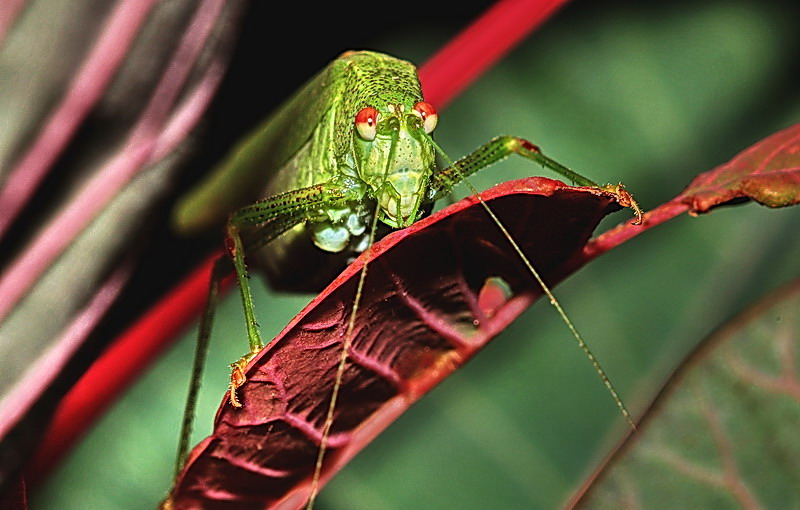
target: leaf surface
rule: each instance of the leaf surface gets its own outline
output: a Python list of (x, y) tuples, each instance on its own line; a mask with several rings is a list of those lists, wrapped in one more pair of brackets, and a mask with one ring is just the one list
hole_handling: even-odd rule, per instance
[(585, 508), (663, 508), (666, 500), (670, 508), (793, 508), (800, 506), (800, 442), (796, 433), (800, 422), (800, 357), (797, 343), (800, 327), (797, 312), (800, 307), (800, 279), (760, 302), (731, 321), (706, 340), (671, 379), (648, 413), (638, 433), (632, 434), (601, 471), (597, 479), (576, 507)]
[[(373, 248), (335, 416), (322, 476), (323, 482), (422, 395), (466, 361), (515, 318), (541, 293), (535, 282), (476, 199), (470, 197), (406, 229), (390, 235)], [(225, 508), (238, 505), (264, 506), (283, 502), (295, 507), (306, 500), (358, 278), (365, 259), (363, 255), (292, 321), (282, 333), (249, 364), (247, 382), (239, 391), (245, 407), (237, 410), (225, 403), (219, 409), (213, 434), (197, 446), (174, 492), (176, 508), (188, 508), (202, 501), (205, 508)], [(551, 179), (533, 178), (505, 183), (481, 194), (551, 286), (575, 268), (573, 261), (602, 217), (619, 208), (615, 195), (595, 189), (570, 187)]]
[(679, 197), (681, 201), (690, 205), (692, 213), (704, 213), (716, 206), (739, 199), (751, 199), (769, 207), (783, 207), (800, 203), (800, 124), (796, 124), (764, 139), (740, 153), (730, 161), (698, 176)]

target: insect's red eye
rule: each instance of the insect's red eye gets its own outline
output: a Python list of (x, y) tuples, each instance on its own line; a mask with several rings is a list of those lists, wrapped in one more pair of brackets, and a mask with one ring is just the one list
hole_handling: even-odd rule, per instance
[(366, 141), (371, 141), (375, 139), (376, 135), (378, 112), (374, 107), (365, 107), (356, 114), (355, 121), (355, 126), (358, 133), (361, 138)]
[(413, 111), (416, 114), (423, 120), (423, 128), (426, 133), (431, 133), (436, 127), (438, 120), (438, 115), (435, 109), (431, 104), (424, 101), (421, 101), (415, 104)]

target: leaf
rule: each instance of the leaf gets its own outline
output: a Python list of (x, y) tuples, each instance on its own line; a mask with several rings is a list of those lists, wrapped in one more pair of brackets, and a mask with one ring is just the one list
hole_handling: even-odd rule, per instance
[(800, 203), (800, 123), (774, 134), (743, 151), (729, 162), (697, 177), (679, 197), (681, 201), (690, 205), (692, 213), (705, 213), (713, 207), (739, 199), (753, 199), (764, 205), (771, 207), (783, 207)]
[(800, 444), (797, 433), (800, 421), (800, 357), (798, 353), (800, 294), (800, 279), (792, 284), (770, 296), (732, 320), (713, 334), (670, 380), (650, 409), (638, 433), (633, 433), (608, 462), (578, 504), (579, 508), (745, 508), (800, 508)]
[(771, 135), (746, 149), (729, 161), (697, 176), (683, 191), (672, 199), (645, 213), (642, 226), (630, 224), (621, 225), (598, 236), (585, 251), (587, 261), (648, 229), (686, 212), (694, 216), (707, 212), (715, 206), (737, 204), (752, 199), (771, 208), (791, 206), (800, 203), (800, 123)]
[[(99, 377), (103, 381), (98, 384), (84, 384), (87, 380), (91, 383), (91, 377), (82, 377), (77, 388), (81, 390), (88, 389), (85, 393), (72, 391), (65, 401), (68, 412), (62, 412), (65, 406), (62, 405), (55, 416), (55, 420), (51, 425), (50, 431), (45, 435), (45, 440), (41, 442), (43, 452), (35, 456), (32, 464), (32, 468), (27, 471), (29, 481), (34, 480), (34, 484), (51, 465), (56, 464), (61, 453), (68, 449), (77, 434), (85, 430), (84, 424), (92, 421), (100, 411), (104, 410), (108, 404), (109, 400), (118, 394), (120, 389), (129, 383), (132, 370), (141, 370), (141, 366), (147, 363), (149, 359), (140, 352), (144, 350), (140, 344), (135, 356), (126, 356), (124, 368), (115, 367), (110, 370), (92, 370), (89, 374), (100, 374), (104, 376), (110, 373), (114, 377)], [(146, 266), (148, 259), (152, 261), (150, 265), (151, 272), (139, 271), (134, 277), (133, 290), (127, 288), (122, 298), (115, 303), (109, 318), (100, 313), (92, 313), (97, 320), (104, 319), (105, 325), (112, 324), (111, 328), (107, 327), (98, 334), (96, 330), (92, 333), (97, 337), (103, 339), (108, 338), (107, 330), (117, 327), (117, 331), (123, 329), (125, 322), (124, 317), (132, 317), (137, 313), (136, 305), (142, 301), (135, 301), (136, 298), (130, 299), (131, 294), (142, 294), (142, 283), (145, 284), (144, 294), (148, 291), (153, 292), (153, 282), (160, 282), (164, 280), (162, 276), (178, 278), (177, 273), (185, 267), (191, 264), (193, 247), (183, 243), (178, 250), (172, 249), (172, 245), (167, 244), (166, 248), (162, 244), (153, 249), (145, 248), (146, 252), (142, 258), (146, 260), (139, 267)], [(478, 33), (479, 37), (473, 36), (470, 41), (463, 39), (458, 43), (458, 51), (452, 52), (449, 59), (452, 63), (452, 57), (460, 55), (474, 64), (479, 59), (484, 67), (490, 65), (493, 59), (499, 58), (500, 53), (507, 51), (515, 44), (529, 31), (546, 18), (546, 14), (553, 12), (564, 0), (557, 2), (544, 2), (543, 9), (526, 9), (525, 16), (520, 16), (518, 6), (510, 5), (515, 2), (504, 2), (504, 8), (498, 10), (505, 12), (504, 16), (494, 17), (494, 23), (512, 20), (511, 26), (507, 23), (502, 23), (502, 28), (494, 28), (494, 31), (502, 30), (504, 34), (509, 35), (514, 31), (513, 37), (495, 38), (492, 44), (485, 44), (486, 37), (491, 34), (493, 28), (484, 26)], [(232, 115), (223, 116), (221, 121), (218, 110), (215, 118), (215, 124), (224, 126), (215, 128), (217, 133), (221, 132), (228, 136), (232, 136), (236, 131), (235, 127), (240, 118), (255, 114), (258, 109), (252, 102), (261, 102), (263, 98), (280, 99), (280, 94), (274, 93), (280, 86), (289, 84), (289, 80), (285, 79), (292, 73), (282, 73), (280, 80), (270, 80), (266, 83), (257, 83), (257, 92), (249, 96), (241, 93), (241, 89), (235, 95), (236, 112)], [(201, 3), (189, 1), (185, 2), (186, 8), (178, 9), (175, 4), (171, 4), (168, 9), (173, 13), (182, 14), (188, 14), (192, 5), (197, 5), (200, 12), (205, 12), (206, 16), (216, 20), (225, 28), (216, 30), (224, 42), (230, 42), (233, 38), (228, 33), (235, 33), (239, 30), (236, 23), (240, 18), (232, 15), (230, 20), (222, 16), (218, 16), (211, 10), (207, 8), (209, 3), (219, 6), (226, 5), (226, 10), (233, 11), (241, 11), (243, 5), (234, 7), (217, 0), (213, 0)], [(430, 86), (434, 87), (432, 98), (437, 97), (443, 101), (453, 94), (452, 87), (445, 83), (459, 76), (458, 72), (454, 73), (451, 67), (444, 76), (442, 71), (432, 68), (427, 69), (424, 80)], [(48, 417), (36, 417), (37, 427), (18, 425), (16, 421), (17, 415), (28, 410), (25, 406), (15, 405), (13, 414), (6, 413), (6, 418), (4, 425), (13, 421), (12, 425), (15, 425), (24, 430), (29, 443), (35, 440), (40, 436), (38, 424)], [(89, 251), (94, 256), (90, 258), (83, 253), (78, 254), (78, 265), (73, 258), (70, 263), (59, 263), (60, 267), (67, 271), (77, 265), (99, 266), (95, 268), (99, 273), (104, 274), (109, 271), (104, 266), (100, 266), (99, 256), (102, 250)], [(251, 55), (251, 65), (240, 65), (239, 69), (246, 67), (246, 78), (240, 81), (246, 81), (252, 84), (252, 62), (256, 62), (259, 67), (263, 62), (263, 48), (274, 46), (274, 44), (255, 44), (251, 42), (246, 52)], [(18, 436), (13, 439), (7, 440), (3, 444), (14, 458), (12, 469), (16, 469), (21, 460), (29, 457), (28, 447), (20, 441), (15, 440)], [(122, 230), (118, 223), (101, 230), (105, 233), (113, 233), (110, 237), (124, 245), (132, 245), (143, 248), (146, 243), (132, 240), (134, 235)], [(301, 67), (307, 65), (313, 58), (314, 52), (308, 50), (304, 52), (304, 59), (298, 59), (294, 55), (282, 62), (274, 53), (269, 60), (273, 68), (287, 70), (287, 67), (303, 61)], [(41, 313), (41, 308), (51, 308), (51, 301), (37, 302), (28, 307), (28, 316), (17, 315), (15, 331), (32, 336), (30, 332), (19, 327), (20, 324), (24, 324), (26, 319)], [(137, 68), (133, 72), (127, 71), (123, 73), (125, 77), (132, 77), (138, 85), (148, 79), (158, 82), (160, 77), (156, 70)], [(139, 20), (147, 18), (145, 9), (154, 6), (158, 8), (158, 2), (147, 2), (141, 5), (131, 6), (130, 2), (120, 2), (116, 4), (109, 4), (108, 8), (113, 11), (120, 6), (135, 10), (137, 15), (133, 18)], [(172, 27), (181, 24), (167, 23), (166, 26), (160, 26), (155, 30), (149, 32), (160, 37), (161, 44), (157, 48), (167, 54), (173, 49), (173, 44), (163, 44)], [(139, 226), (143, 225), (150, 227), (160, 222), (137, 211), (129, 211), (122, 215), (123, 220), (136, 221)], [(125, 104), (131, 111), (136, 110), (131, 103), (139, 97), (125, 90), (126, 81), (119, 78), (119, 88), (116, 98), (126, 101)], [(330, 46), (316, 48), (316, 53), (321, 54), (326, 61), (337, 52), (342, 50), (342, 46), (335, 44), (332, 37), (323, 37)], [(39, 399), (38, 385), (34, 390), (26, 393), (21, 390), (30, 389), (30, 382), (17, 380), (15, 391), (31, 401)], [(275, 19), (274, 5), (268, 8), (258, 8), (262, 13), (266, 13), (268, 17), (257, 17), (252, 15), (253, 10), (249, 10), (248, 23), (255, 25), (263, 25), (263, 19)], [(79, 24), (83, 18), (101, 23), (104, 19), (99, 12), (92, 16), (84, 17), (80, 15), (76, 17), (66, 15), (57, 17), (67, 24)], [(145, 207), (150, 207), (150, 201), (145, 198), (146, 194), (139, 190), (133, 190), (129, 190), (129, 196), (136, 198), (136, 204)], [(83, 38), (70, 40), (73, 43), (92, 43), (95, 30), (83, 30)], [(454, 17), (449, 10), (446, 17), (451, 21), (461, 18), (466, 19), (472, 16), (468, 8), (459, 10), (458, 15)], [(390, 27), (384, 23), (379, 26), (368, 30), (361, 30), (357, 32), (358, 37), (363, 37), (371, 31), (384, 33)], [(28, 344), (14, 341), (14, 345), (20, 345), (35, 353), (45, 351), (39, 344)], [(132, 29), (120, 30), (117, 25), (111, 24), (111, 28), (108, 31), (121, 37), (132, 34)], [(113, 71), (112, 59), (103, 57), (102, 61), (105, 65), (102, 69), (107, 72), (102, 77), (107, 77), (114, 74), (108, 70)], [(79, 281), (89, 288), (94, 288), (94, 280), (77, 275), (73, 275), (74, 279)], [(89, 81), (96, 87), (92, 91), (102, 92), (106, 81), (99, 78)], [(197, 164), (186, 165), (194, 172), (204, 167), (205, 159), (201, 157), (194, 160)], [(169, 318), (169, 323), (173, 328), (161, 328), (159, 333), (163, 334), (165, 331), (178, 329), (176, 317), (172, 314)], [(81, 118), (76, 115), (69, 118), (67, 124), (71, 127), (79, 126)], [(87, 109), (79, 111), (84, 114), (90, 110), (91, 103), (88, 99), (94, 98), (95, 94), (88, 98), (84, 97), (82, 105)], [(80, 372), (88, 362), (94, 353), (82, 357), (80, 366), (74, 372)], [(103, 129), (104, 125), (100, 124), (101, 129), (96, 130), (84, 129), (91, 136), (97, 132), (107, 135), (110, 130)], [(126, 56), (122, 44), (112, 44), (111, 46), (118, 50), (117, 55), (121, 58)], [(55, 377), (60, 373), (59, 368), (51, 364), (48, 368), (47, 372)], [(71, 51), (67, 52), (79, 61), (83, 54), (70, 46)], [(60, 326), (59, 321), (44, 321), (41, 325), (56, 328)], [(56, 397), (60, 396), (66, 386), (72, 383), (74, 376), (66, 384), (57, 386), (58, 392)], [(170, 188), (166, 185), (153, 186), (154, 191), (166, 192)], [(62, 298), (62, 293), (45, 293), (47, 299)], [(169, 163), (170, 169), (179, 166), (178, 158), (174, 157)], [(38, 377), (37, 381), (41, 386), (51, 383), (49, 379)], [(222, 71), (222, 65), (211, 61), (211, 68), (218, 71)], [(35, 39), (41, 36), (42, 32), (34, 30), (28, 37)], [(160, 60), (152, 57), (144, 60), (154, 66)], [(150, 351), (150, 359), (164, 348), (159, 344), (160, 348)], [(58, 63), (64, 63), (65, 59), (60, 55), (55, 54), (54, 59)], [(34, 20), (41, 11), (31, 8), (29, 12), (36, 12), (29, 17)], [(48, 284), (38, 285), (40, 289), (52, 290), (53, 286)], [(66, 349), (53, 349), (64, 359)], [(131, 16), (117, 16), (132, 25)], [(37, 338), (49, 339), (54, 335), (36, 334)], [(28, 280), (32, 282), (37, 280), (37, 275), (31, 272)], [(326, 23), (335, 29), (337, 23), (330, 23), (330, 18), (326, 17)], [(70, 344), (70, 347), (79, 347), (81, 342), (76, 340)], [(124, 349), (112, 349), (105, 352), (129, 352)], [(481, 57), (488, 52), (493, 53), (492, 58), (487, 59)], [(112, 154), (116, 144), (108, 144), (108, 149)], [(150, 128), (157, 128), (159, 123), (152, 120)], [(0, 307), (11, 303), (11, 300), (2, 300)], [(76, 6), (72, 6), (72, 12), (82, 12)], [(13, 358), (27, 358), (15, 352)], [(220, 136), (206, 138), (213, 139), (217, 145)], [(27, 370), (35, 376), (39, 374), (34, 370)], [(38, 87), (27, 87), (38, 93)], [(60, 239), (68, 239), (61, 235), (52, 237)], [(167, 258), (176, 262), (171, 267)], [(192, 151), (187, 150), (180, 155), (188, 155)], [(152, 269), (153, 265), (157, 266), (154, 277)], [(219, 110), (227, 110), (227, 108), (217, 105)], [(111, 159), (102, 154), (101, 160)], [(19, 134), (10, 130), (3, 133)], [(199, 43), (201, 39), (196, 37), (192, 39)], [(30, 61), (38, 65), (39, 61), (34, 59)], [(158, 239), (154, 245), (160, 241), (161, 236), (155, 235)], [(62, 130), (59, 134), (67, 134), (67, 130)], [(471, 66), (471, 71), (476, 72), (477, 68)], [(38, 255), (38, 250), (32, 250), (34, 255)], [(25, 368), (20, 364), (16, 364), (21, 370)], [(77, 299), (82, 300), (85, 296), (79, 295)], [(87, 260), (92, 260), (92, 264), (85, 264)], [(52, 341), (49, 345), (60, 343), (57, 341)], [(146, 44), (142, 43), (142, 47), (151, 48)], [(46, 69), (48, 65), (44, 64), (39, 66)], [(186, 64), (190, 64), (189, 59), (184, 59)], [(245, 49), (246, 45), (243, 40), (242, 49)], [(171, 66), (173, 70), (182, 66)], [(339, 12), (332, 7), (331, 12)], [(480, 47), (480, 51), (476, 51), (476, 45)], [(7, 205), (4, 201), (0, 200), (3, 206)], [(157, 256), (147, 256), (155, 252)], [(493, 9), (492, 12), (497, 13), (498, 9)], [(252, 57), (256, 52), (258, 54), (256, 58)], [(179, 265), (179, 269), (170, 269)], [(69, 407), (74, 403), (78, 404), (74, 407)], [(263, 32), (260, 27), (256, 31)], [(242, 108), (242, 104), (246, 104), (246, 108)], [(114, 301), (106, 298), (106, 302)], [(9, 375), (17, 375), (7, 371)], [(77, 407), (77, 412), (71, 414)], [(134, 365), (137, 369), (130, 369)], [(261, 21), (252, 21), (257, 18)], [(48, 35), (54, 32), (49, 30)], [(24, 79), (19, 82), (28, 82)], [(203, 25), (208, 28), (208, 23)], [(69, 71), (71, 66), (66, 66)], [(69, 296), (75, 295), (74, 291)], [(189, 24), (193, 27), (197, 24)], [(164, 99), (158, 94), (158, 98)], [(204, 141), (203, 145), (209, 145)], [(4, 218), (8, 217), (0, 213)], [(130, 301), (134, 301), (131, 307)], [(162, 19), (158, 16), (152, 17)], [(361, 43), (355, 46), (360, 47)], [(107, 112), (106, 116), (111, 117)], [(101, 119), (106, 118), (100, 115)], [(64, 139), (69, 140), (65, 135)], [(176, 256), (177, 251), (181, 252)], [(439, 61), (444, 65), (444, 61)], [(109, 258), (114, 260), (114, 256)], [(124, 316), (121, 321), (120, 316)], [(19, 403), (16, 401), (11, 404)], [(206, 158), (210, 160), (214, 158)]]
[(56, 5), (51, 2), (27, 2), (23, 11), (1, 13), (6, 31), (0, 49), (0, 104), (4, 128), (0, 132), (0, 339), (0, 492), (11, 485), (36, 446), (57, 402), (109, 340), (96, 333), (129, 282), (136, 259), (159, 224), (155, 220), (187, 159), (199, 148), (188, 135), (198, 128), (229, 59), (242, 7), (187, 0), (166, 5), (155, 2), (104, 2), (79, 1)]
[[(476, 199), (468, 198), (377, 243), (371, 252), (365, 284), (322, 475), (323, 483), (421, 396), (475, 354), (538, 296), (541, 290)], [(363, 255), (291, 322), (283, 332), (248, 365), (247, 382), (239, 391), (245, 407), (236, 409), (224, 402), (218, 412), (213, 435), (196, 446), (174, 492), (175, 508), (186, 508), (202, 502), (205, 508), (237, 504), (266, 505), (284, 501), (302, 502), (308, 497), (309, 485), (358, 278), (364, 262)], [(505, 183), (481, 194), (551, 286), (571, 271), (575, 255), (579, 253), (602, 217), (619, 208), (615, 195), (592, 188), (576, 188), (542, 177)], [(498, 286), (510, 290), (505, 303), (498, 301)]]

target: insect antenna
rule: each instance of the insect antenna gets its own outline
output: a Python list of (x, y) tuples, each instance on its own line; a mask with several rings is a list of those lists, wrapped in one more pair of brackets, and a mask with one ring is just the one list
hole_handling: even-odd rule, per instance
[(364, 254), (363, 263), (345, 335), (340, 359), (338, 365), (330, 400), (320, 440), (320, 444), (313, 474), (310, 493), (306, 506), (306, 510), (312, 510), (318, 493), (321, 474), (328, 441), (333, 423), (334, 415), (343, 379), (346, 364), (353, 338), (355, 323), (362, 296), (372, 249), (377, 229), (379, 213), (379, 205), (376, 201), (376, 207), (372, 220), (367, 247)]
[[(549, 287), (544, 281), (539, 273), (500, 220), (481, 196), (476, 188), (462, 173), (461, 179), (481, 205), (520, 258), (528, 271), (536, 281), (576, 341), (578, 345), (594, 368), (619, 410), (631, 428), (635, 431), (636, 427), (631, 415), (600, 364)], [(440, 146), (434, 141), (430, 135), (421, 130), (422, 136), (426, 137), (435, 149), (442, 157), (449, 167), (460, 173), (457, 167)]]
[(342, 382), (347, 359), (353, 336), (356, 318), (362, 295), (372, 248), (374, 243), (378, 220), (378, 206), (376, 202), (376, 209), (373, 215), (368, 244), (365, 251), (363, 265), (357, 286), (356, 292), (345, 335), (341, 356), (339, 362), (325, 421), (313, 475), (310, 495), (306, 506), (307, 510), (312, 510), (319, 488), (319, 482), (328, 440), (333, 422), (334, 414)]

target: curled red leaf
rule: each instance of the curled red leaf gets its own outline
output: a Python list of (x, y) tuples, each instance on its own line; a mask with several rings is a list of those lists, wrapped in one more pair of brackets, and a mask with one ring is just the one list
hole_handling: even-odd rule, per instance
[[(469, 359), (541, 294), (537, 284), (476, 198), (469, 198), (386, 238), (373, 247), (330, 436), (321, 479), (323, 484), (344, 464), (426, 392)], [(359, 275), (365, 261), (363, 256), (349, 267), (286, 327), (282, 333), (247, 366), (247, 383), (238, 390), (245, 407), (238, 409), (223, 403), (217, 415), (213, 434), (196, 447), (173, 492), (172, 508), (284, 507), (300, 507), (307, 498)], [(545, 279), (551, 286), (576, 268), (575, 261), (601, 218), (619, 208), (616, 194), (593, 188), (576, 188), (546, 178), (531, 178), (502, 184), (481, 194)]]

